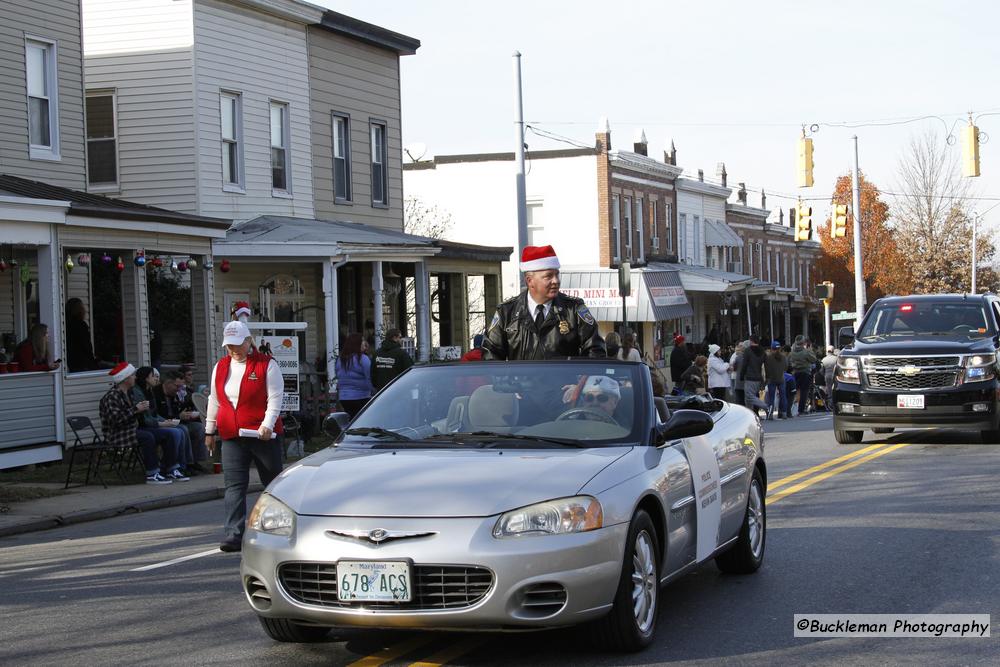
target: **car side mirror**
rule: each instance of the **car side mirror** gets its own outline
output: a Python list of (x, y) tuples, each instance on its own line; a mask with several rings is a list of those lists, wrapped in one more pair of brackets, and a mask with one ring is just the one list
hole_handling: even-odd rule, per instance
[(841, 327), (838, 331), (838, 347), (842, 348), (852, 345), (855, 339), (855, 333), (852, 326), (848, 326), (846, 327)]
[(682, 409), (672, 412), (669, 420), (660, 427), (659, 434), (663, 442), (669, 442), (677, 439), (695, 437), (709, 433), (714, 428), (714, 420), (710, 414), (699, 410)]
[(330, 437), (335, 439), (340, 436), (350, 423), (351, 419), (347, 413), (343, 412), (334, 412), (327, 415), (322, 426), (323, 431)]

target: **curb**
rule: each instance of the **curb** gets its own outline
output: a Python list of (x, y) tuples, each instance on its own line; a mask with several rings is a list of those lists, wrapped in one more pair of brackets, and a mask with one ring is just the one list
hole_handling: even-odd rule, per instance
[[(214, 500), (224, 497), (225, 487), (211, 488), (184, 494), (152, 499), (133, 503), (46, 517), (15, 525), (0, 527), (0, 537), (5, 537), (109, 518), (126, 514), (136, 513)], [(259, 483), (250, 483), (247, 493), (256, 493), (263, 490), (264, 486)]]

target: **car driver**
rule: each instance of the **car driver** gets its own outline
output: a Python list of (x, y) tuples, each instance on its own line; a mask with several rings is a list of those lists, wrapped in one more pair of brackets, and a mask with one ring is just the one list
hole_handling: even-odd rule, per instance
[(603, 412), (609, 416), (613, 415), (621, 399), (619, 383), (615, 380), (606, 376), (589, 376), (581, 391), (578, 406), (592, 409)]

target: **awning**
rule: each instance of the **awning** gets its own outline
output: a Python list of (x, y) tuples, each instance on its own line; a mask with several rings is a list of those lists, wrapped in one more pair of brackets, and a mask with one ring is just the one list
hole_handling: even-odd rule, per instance
[[(631, 270), (631, 293), (625, 300), (627, 319), (631, 322), (654, 322), (692, 316), (693, 311), (688, 301), (677, 271), (668, 269), (657, 271), (645, 269)], [(564, 269), (560, 271), (561, 292), (583, 299), (597, 321), (605, 322), (622, 321), (622, 298), (618, 289), (618, 271), (609, 269), (578, 270)]]
[(740, 291), (752, 286), (755, 280), (752, 276), (724, 271), (707, 267), (685, 264), (649, 263), (649, 270), (665, 269), (678, 271), (683, 288), (688, 292), (712, 292), (719, 293)]
[(709, 219), (706, 219), (706, 237), (705, 242), (706, 246), (715, 247), (733, 247), (742, 248), (744, 245), (742, 240), (736, 232), (723, 222)]

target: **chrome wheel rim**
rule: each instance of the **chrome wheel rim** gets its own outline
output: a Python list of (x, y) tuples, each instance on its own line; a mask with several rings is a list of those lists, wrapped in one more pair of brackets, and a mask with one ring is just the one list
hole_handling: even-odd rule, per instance
[(754, 559), (760, 559), (763, 551), (765, 527), (764, 505), (759, 486), (755, 479), (751, 485), (748, 501), (747, 522), (750, 548)]
[(633, 571), (631, 576), (632, 586), (633, 612), (639, 631), (645, 634), (651, 630), (654, 621), (658, 588), (656, 577), (655, 552), (650, 536), (646, 531), (642, 531), (636, 536), (633, 552)]

